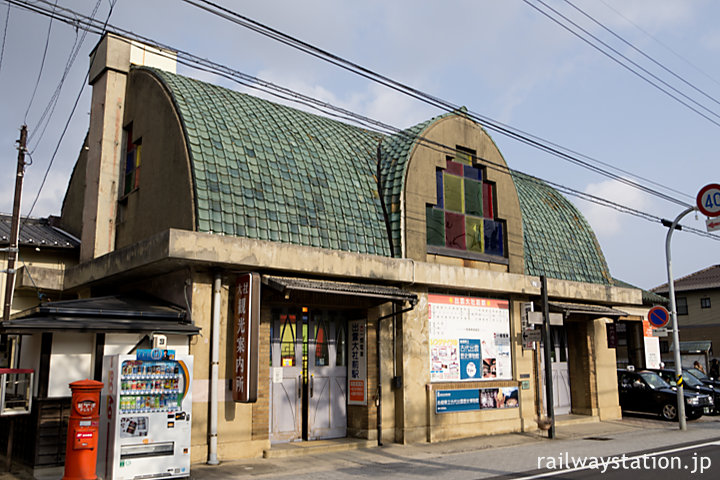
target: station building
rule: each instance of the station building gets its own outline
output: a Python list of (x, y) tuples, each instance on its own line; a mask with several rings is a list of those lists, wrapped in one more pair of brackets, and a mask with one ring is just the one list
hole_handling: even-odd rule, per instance
[[(97, 376), (104, 354), (135, 348), (159, 332), (168, 335), (169, 345), (193, 356), (192, 461), (205, 462), (216, 441), (218, 458), (225, 460), (262, 456), (280, 443), (349, 437), (386, 442), (433, 442), (478, 435), (536, 430), (542, 402), (542, 363), (538, 351), (522, 341), (524, 310), (541, 299), (541, 275), (547, 278), (549, 308), (560, 320), (552, 329), (552, 367), (556, 414), (570, 413), (603, 419), (619, 418), (615, 350), (607, 345), (606, 325), (625, 314), (622, 305), (642, 305), (640, 290), (615, 285), (595, 235), (581, 213), (558, 192), (540, 180), (511, 170), (485, 129), (461, 110), (441, 115), (393, 135), (382, 134), (174, 73), (174, 65), (165, 55), (108, 34), (96, 48), (90, 75), (93, 95), (89, 133), (70, 180), (61, 215), (62, 229), (82, 239), (79, 264), (64, 272), (64, 291), (76, 296), (89, 313), (76, 337), (88, 377)], [(259, 289), (257, 399), (249, 404), (233, 401), (239, 385), (235, 359), (239, 288), (249, 272)], [(108, 300), (137, 315), (131, 328), (91, 320)], [(5, 328), (32, 338), (36, 314), (14, 319)], [(165, 323), (161, 314), (143, 323), (142, 312), (179, 307), (184, 313)], [(213, 339), (217, 339), (219, 360), (213, 365)], [(48, 385), (43, 391), (60, 393), (63, 385)], [(216, 411), (217, 429), (210, 424)]]

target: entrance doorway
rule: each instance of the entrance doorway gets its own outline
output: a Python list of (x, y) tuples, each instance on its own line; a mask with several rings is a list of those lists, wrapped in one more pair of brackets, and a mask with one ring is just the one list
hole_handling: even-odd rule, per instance
[[(555, 415), (569, 414), (571, 410), (571, 403), (570, 380), (568, 362), (568, 350), (567, 333), (564, 326), (550, 326), (551, 340), (550, 350), (553, 391), (553, 402)], [(543, 390), (545, 390), (544, 355), (541, 354), (541, 375), (543, 386)]]
[(274, 311), (271, 327), (271, 360), (270, 431), (272, 443), (345, 437), (347, 432), (347, 320), (341, 313), (325, 310), (311, 310), (304, 307), (298, 310), (288, 309)]

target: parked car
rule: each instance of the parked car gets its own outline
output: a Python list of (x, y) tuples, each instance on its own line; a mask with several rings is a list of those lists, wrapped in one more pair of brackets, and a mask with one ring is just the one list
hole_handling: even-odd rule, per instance
[(686, 368), (685, 371), (689, 372), (703, 383), (706, 385), (712, 386), (716, 388), (720, 388), (720, 379), (713, 379), (709, 377), (703, 372), (698, 369), (694, 368)]
[[(632, 371), (618, 368), (618, 388), (621, 410), (626, 411), (639, 412), (656, 414), (667, 420), (676, 420), (678, 416), (676, 389), (672, 387), (656, 373), (648, 370)], [(684, 390), (685, 412), (687, 418), (693, 420), (701, 417), (705, 407), (711, 406), (711, 398), (707, 395), (691, 391)]]
[[(704, 408), (703, 414), (720, 413), (717, 408), (720, 408), (720, 389), (705, 384), (687, 369), (683, 369), (684, 389), (702, 394), (708, 395), (712, 401), (712, 405)], [(649, 369), (656, 373), (672, 387), (676, 387), (675, 378), (676, 374), (675, 370), (667, 369)]]

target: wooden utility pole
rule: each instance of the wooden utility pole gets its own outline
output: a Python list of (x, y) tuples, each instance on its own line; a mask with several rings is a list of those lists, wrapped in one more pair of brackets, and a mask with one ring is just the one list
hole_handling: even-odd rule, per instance
[(17, 172), (15, 186), (15, 192), (11, 224), (10, 241), (7, 258), (7, 274), (5, 294), (4, 298), (3, 321), (8, 321), (10, 317), (11, 307), (13, 299), (15, 280), (15, 265), (18, 254), (19, 233), (20, 225), (20, 209), (24, 176), (26, 144), (27, 138), (27, 126), (23, 125), (21, 128), (18, 150)]

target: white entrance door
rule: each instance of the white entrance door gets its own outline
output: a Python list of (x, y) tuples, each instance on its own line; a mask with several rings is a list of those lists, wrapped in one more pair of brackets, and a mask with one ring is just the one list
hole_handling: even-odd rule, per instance
[(345, 437), (347, 430), (347, 377), (346, 320), (323, 310), (311, 315), (309, 333), (310, 339), (308, 365), (308, 440)]
[(277, 312), (273, 317), (273, 326), (271, 334), (271, 406), (270, 431), (272, 443), (295, 441), (302, 439), (302, 416), (303, 380), (302, 364), (303, 328), (301, 319), (295, 313)]
[[(555, 415), (569, 414), (571, 410), (571, 402), (570, 381), (568, 363), (568, 354), (567, 335), (564, 327), (555, 326), (551, 326), (551, 347), (550, 351), (552, 370), (553, 398), (554, 411)], [(543, 388), (545, 391), (544, 354), (540, 354), (542, 369), (541, 370)]]

